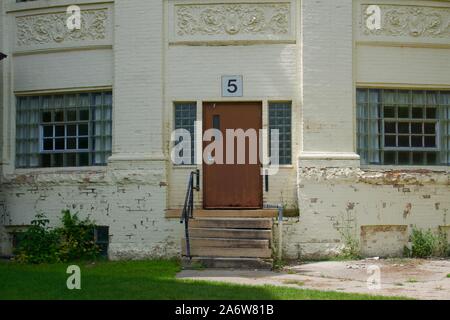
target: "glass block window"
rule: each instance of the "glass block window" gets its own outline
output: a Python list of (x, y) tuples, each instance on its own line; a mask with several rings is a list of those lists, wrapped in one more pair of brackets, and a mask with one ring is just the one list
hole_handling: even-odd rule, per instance
[[(269, 103), (269, 146), (271, 139), (271, 130), (279, 130), (279, 165), (288, 165), (292, 164), (292, 108), (290, 102), (284, 102), (282, 103), (278, 102)], [(270, 145), (270, 149), (272, 152), (272, 148)]]
[[(191, 153), (191, 164), (195, 164), (194, 146), (195, 146), (194, 136), (195, 130), (195, 122), (197, 118), (197, 109), (196, 102), (191, 102), (187, 103), (175, 103), (174, 107), (175, 117), (174, 122), (175, 124), (174, 129), (184, 129), (190, 132), (191, 138), (191, 150), (185, 150)], [(179, 142), (175, 142), (175, 146), (182, 141), (182, 137)], [(182, 152), (179, 156), (183, 156)]]
[(358, 152), (361, 157), (362, 164), (401, 165), (450, 165), (450, 91), (399, 90), (363, 89), (357, 89)]
[(106, 165), (107, 159), (111, 154), (112, 144), (112, 92), (96, 92), (92, 93), (83, 93), (59, 95), (17, 96), (16, 119), (16, 167), (21, 168), (56, 167), (70, 167)]

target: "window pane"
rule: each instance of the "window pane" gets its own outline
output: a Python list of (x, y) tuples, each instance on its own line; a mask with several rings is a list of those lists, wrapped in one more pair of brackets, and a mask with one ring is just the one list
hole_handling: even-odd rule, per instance
[(57, 111), (55, 112), (54, 113), (54, 122), (63, 122), (64, 120), (64, 112), (62, 111)]
[(409, 123), (405, 122), (400, 122), (398, 125), (398, 133), (409, 133)]
[(437, 115), (437, 111), (436, 108), (428, 108), (427, 107), (426, 112), (427, 119), (436, 119)]
[(430, 147), (432, 148), (436, 147), (436, 141), (435, 137), (426, 136), (425, 139), (425, 147)]
[(399, 107), (398, 110), (398, 118), (409, 118), (409, 108), (407, 107)]
[(398, 152), (398, 164), (402, 164), (406, 165), (410, 163), (410, 162), (409, 158), (410, 154), (409, 152)]
[(394, 165), (395, 163), (395, 152), (385, 152), (384, 155), (384, 163), (388, 165)]
[(395, 147), (396, 145), (396, 136), (388, 135), (386, 136), (385, 137), (385, 146), (388, 147)]
[[(443, 91), (401, 90), (357, 89), (357, 134), (358, 152), (361, 157), (361, 163), (417, 165), (444, 164), (450, 164), (450, 106), (450, 93)], [(381, 98), (376, 103), (370, 104), (372, 94)], [(383, 117), (381, 125), (377, 124), (379, 117)], [(368, 106), (365, 100), (368, 95), (369, 102)], [(379, 110), (383, 110), (380, 116)]]
[[(278, 163), (281, 165), (288, 165), (292, 163), (292, 117), (292, 110), (291, 103), (290, 102), (286, 103), (269, 103), (269, 139), (270, 155), (276, 154), (276, 150), (272, 150), (272, 130), (278, 130), (279, 134), (279, 146), (278, 150), (279, 156)], [(366, 93), (360, 93), (364, 95)]]
[(412, 143), (412, 147), (423, 147), (423, 136), (413, 136), (411, 137)]
[(55, 150), (64, 150), (65, 148), (65, 139), (63, 138), (59, 139), (55, 139)]
[(396, 114), (395, 107), (390, 107), (390, 106), (388, 107), (384, 107), (384, 117), (387, 118), (395, 118), (396, 116)]
[(41, 166), (44, 167), (51, 167), (51, 155), (49, 154), (44, 154), (42, 155), (41, 156)]
[(419, 119), (423, 118), (423, 108), (413, 108), (412, 111), (412, 118), (415, 119)]
[(89, 154), (87, 153), (80, 153), (79, 156), (79, 166), (88, 166), (89, 164)]
[(53, 139), (44, 139), (43, 148), (44, 151), (52, 151), (54, 147), (53, 146)]
[(67, 121), (72, 122), (77, 121), (77, 111), (75, 110), (70, 110), (68, 111), (67, 112)]
[(427, 153), (427, 164), (432, 165), (436, 165), (437, 163), (437, 154), (435, 153)]
[(411, 126), (411, 133), (416, 134), (422, 134), (423, 132), (423, 127), (422, 123), (412, 123)]
[(77, 142), (76, 144), (77, 139), (75, 138), (68, 138), (67, 141), (67, 149), (70, 150), (75, 150), (77, 147)]
[(414, 152), (413, 155), (413, 164), (416, 165), (423, 165), (424, 163), (425, 158), (424, 153), (420, 152)]
[(435, 134), (436, 132), (436, 127), (435, 123), (425, 123), (425, 134)]
[(67, 136), (73, 137), (77, 136), (77, 126), (75, 125), (68, 125), (67, 128)]
[(52, 122), (52, 113), (50, 112), (43, 112), (42, 115), (42, 122), (46, 123), (51, 122)]
[(79, 125), (78, 134), (80, 136), (87, 136), (89, 134), (88, 125), (86, 124), (81, 124), (83, 125)]
[(53, 126), (45, 126), (43, 129), (43, 133), (44, 137), (53, 137)]
[(80, 114), (79, 119), (81, 121), (88, 121), (89, 119), (89, 110), (87, 109), (82, 109), (84, 110), (80, 110)]
[(78, 149), (82, 150), (84, 149), (88, 149), (88, 138), (80, 138), (78, 141)]
[[(190, 150), (183, 150), (191, 155), (189, 164), (193, 164), (195, 162), (194, 147), (195, 142), (194, 139), (194, 127), (196, 119), (197, 110), (195, 101), (190, 103), (177, 103), (174, 105), (175, 113), (175, 117), (174, 121), (175, 125), (175, 129), (185, 129), (191, 133), (191, 143)], [(184, 153), (179, 153), (180, 157), (183, 157)]]
[(77, 162), (76, 160), (77, 158), (75, 153), (67, 153), (66, 156), (66, 166), (71, 167), (75, 167), (77, 166)]
[(398, 147), (408, 147), (410, 146), (409, 137), (410, 136), (399, 136), (398, 139)]
[(52, 157), (53, 161), (52, 166), (56, 167), (60, 167), (64, 166), (63, 158), (63, 154), (61, 153), (56, 153), (58, 154), (53, 154)]
[[(79, 156), (69, 152), (76, 150), (79, 144), (83, 149), (88, 150), (94, 138), (107, 142), (101, 145), (101, 150), (93, 149), (83, 155), (82, 165), (90, 165), (90, 159), (101, 159), (94, 164), (99, 165), (106, 165), (106, 159), (111, 155), (112, 142), (112, 96), (111, 92), (97, 92), (99, 93), (62, 94), (25, 97), (17, 97), (16, 116), (16, 167), (20, 168), (35, 167), (52, 167), (80, 165)], [(89, 126), (92, 121), (89, 116), (96, 112), (96, 104), (99, 111), (96, 115), (98, 121), (95, 125), (98, 134), (97, 138), (89, 135)], [(98, 151), (100, 156), (96, 156)]]
[(65, 126), (55, 126), (55, 137), (64, 137), (65, 135)]

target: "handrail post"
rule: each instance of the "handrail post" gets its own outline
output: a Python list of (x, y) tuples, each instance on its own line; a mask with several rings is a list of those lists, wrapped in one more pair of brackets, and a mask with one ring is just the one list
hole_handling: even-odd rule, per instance
[[(188, 187), (182, 212), (180, 220), (180, 224), (184, 222), (185, 226), (186, 255), (190, 259), (192, 259), (191, 254), (190, 242), (189, 231), (189, 219), (193, 218), (194, 204), (194, 196), (193, 194), (194, 190), (199, 191), (200, 189), (200, 171), (197, 169), (196, 171), (192, 171), (189, 176)], [(194, 174), (196, 177), (196, 185), (194, 188)]]
[(278, 243), (279, 248), (278, 251), (278, 261), (282, 261), (283, 240), (283, 214), (284, 209), (282, 205), (279, 205), (278, 208), (278, 234), (279, 232)]

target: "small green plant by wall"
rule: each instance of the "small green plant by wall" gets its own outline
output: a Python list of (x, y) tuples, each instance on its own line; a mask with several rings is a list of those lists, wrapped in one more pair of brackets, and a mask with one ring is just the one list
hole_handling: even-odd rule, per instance
[(349, 203), (346, 208), (345, 213), (340, 216), (340, 221), (337, 222), (335, 226), (341, 236), (342, 241), (344, 246), (339, 257), (339, 258), (344, 259), (361, 259), (360, 249), (360, 245), (359, 240), (356, 233), (357, 231), (357, 223), (356, 218), (353, 212), (354, 205)]
[(450, 248), (447, 237), (446, 233), (440, 231), (437, 233), (435, 233), (430, 230), (422, 230), (414, 227), (412, 231), (411, 238), (411, 249), (405, 248), (405, 256), (409, 257), (418, 258), (443, 257), (448, 257), (450, 254)]
[(22, 263), (30, 263), (34, 264), (63, 262), (83, 260), (90, 260), (98, 257), (101, 249), (95, 244), (94, 237), (95, 224), (88, 219), (81, 220), (76, 213), (72, 214), (69, 210), (63, 210), (61, 220), (62, 226), (58, 228), (49, 228), (50, 220), (42, 213), (38, 213), (27, 230), (18, 235), (19, 239), (18, 246), (15, 251), (15, 261)]

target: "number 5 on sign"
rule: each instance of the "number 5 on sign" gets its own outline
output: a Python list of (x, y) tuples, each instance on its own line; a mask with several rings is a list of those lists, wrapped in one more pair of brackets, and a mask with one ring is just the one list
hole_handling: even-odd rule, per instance
[(243, 77), (241, 76), (222, 76), (222, 96), (225, 97), (242, 97), (243, 95)]

